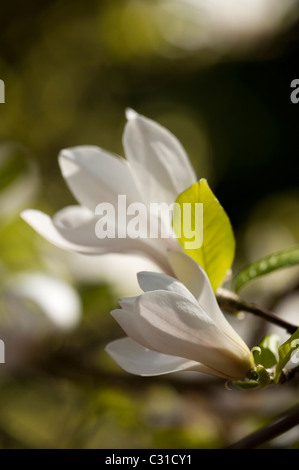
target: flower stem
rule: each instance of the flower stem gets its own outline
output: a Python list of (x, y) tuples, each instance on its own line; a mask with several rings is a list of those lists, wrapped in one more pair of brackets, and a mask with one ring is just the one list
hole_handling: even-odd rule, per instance
[(229, 313), (235, 313), (239, 311), (249, 312), (265, 320), (283, 328), (292, 335), (299, 327), (299, 326), (294, 325), (283, 319), (277, 316), (270, 311), (264, 308), (252, 303), (248, 303), (240, 298), (237, 294), (228, 290), (220, 288), (217, 293), (217, 300), (221, 308)]

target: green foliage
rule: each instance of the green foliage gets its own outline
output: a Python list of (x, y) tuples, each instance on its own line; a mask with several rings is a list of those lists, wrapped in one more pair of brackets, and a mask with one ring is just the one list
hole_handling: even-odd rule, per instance
[(21, 146), (17, 147), (18, 146), (12, 147), (2, 145), (0, 148), (0, 188), (1, 192), (4, 188), (7, 188), (11, 184), (27, 170), (26, 162), (23, 156)]
[(248, 283), (253, 280), (260, 277), (277, 270), (280, 269), (299, 264), (299, 245), (291, 248), (268, 255), (249, 265), (237, 274), (234, 280), (234, 290), (237, 292)]
[(278, 359), (278, 351), (279, 339), (277, 335), (268, 335), (263, 338), (259, 345), (253, 348), (252, 351), (255, 363), (255, 366), (253, 370), (251, 370), (245, 380), (241, 380), (233, 382), (240, 388), (245, 389), (250, 389), (260, 387), (265, 387), (269, 385), (273, 382), (272, 378), (273, 374), (271, 370), (277, 363)]
[(192, 204), (193, 211), (191, 211), (194, 225), (195, 227), (195, 203), (203, 203), (203, 219), (202, 224), (203, 242), (200, 248), (192, 249), (185, 248), (190, 240), (184, 235), (183, 218), (176, 217), (176, 210), (174, 210), (173, 224), (175, 232), (185, 252), (192, 258), (201, 265), (208, 275), (214, 291), (221, 285), (225, 277), (233, 262), (235, 251), (235, 241), (232, 228), (228, 217), (222, 206), (209, 187), (206, 179), (202, 179), (196, 183), (179, 195), (176, 201), (179, 205), (183, 214), (183, 204), (188, 203)]
[(276, 368), (274, 379), (274, 383), (278, 383), (282, 371), (285, 366), (290, 359), (294, 351), (299, 348), (299, 328), (291, 337), (278, 348), (279, 358)]
[(244, 380), (240, 380), (234, 381), (235, 385), (239, 386), (238, 387), (246, 390), (249, 389), (268, 386), (271, 382), (271, 378), (270, 374), (267, 370), (266, 368), (261, 365), (257, 365), (254, 369), (250, 371), (248, 375)]
[(256, 365), (261, 365), (265, 368), (269, 368), (274, 367), (277, 362), (278, 358), (278, 354), (279, 338), (277, 335), (267, 335), (260, 343), (256, 348), (253, 348), (253, 354)]

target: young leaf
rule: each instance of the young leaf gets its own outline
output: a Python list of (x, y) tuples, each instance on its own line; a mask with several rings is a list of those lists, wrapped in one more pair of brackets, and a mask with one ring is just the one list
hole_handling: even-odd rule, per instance
[(270, 368), (274, 366), (277, 362), (278, 358), (278, 354), (279, 338), (278, 336), (273, 334), (274, 335), (267, 335), (260, 343), (257, 348), (253, 348), (253, 354), (256, 365), (262, 365), (265, 369)]
[(234, 290), (237, 292), (249, 282), (261, 276), (263, 276), (276, 270), (299, 264), (299, 245), (291, 248), (271, 254), (251, 264), (245, 268), (237, 274), (234, 280)]
[[(197, 183), (193, 184), (190, 188), (185, 191), (178, 196), (174, 209), (173, 222), (174, 231), (185, 252), (199, 264), (206, 272), (215, 291), (222, 283), (233, 262), (235, 250), (235, 241), (233, 231), (228, 217), (223, 208), (209, 187), (206, 179), (202, 179)], [(184, 222), (184, 217), (180, 217), (184, 210), (184, 204), (191, 203), (192, 224), (194, 229), (202, 231), (203, 239), (201, 246), (194, 248), (189, 248), (188, 245), (191, 239), (186, 236), (186, 229)], [(195, 203), (202, 204), (203, 213), (201, 227), (197, 227), (195, 216)], [(179, 206), (179, 215), (176, 206)], [(199, 234), (194, 235), (199, 238)]]
[(299, 348), (299, 327), (294, 334), (284, 343), (278, 348), (279, 358), (276, 368), (275, 372), (274, 381), (276, 383), (278, 383), (282, 370), (290, 359), (294, 351)]

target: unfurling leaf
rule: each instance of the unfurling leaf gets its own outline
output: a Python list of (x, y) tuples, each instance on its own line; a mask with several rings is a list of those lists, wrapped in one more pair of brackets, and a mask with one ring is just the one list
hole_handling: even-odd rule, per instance
[(290, 359), (294, 351), (299, 348), (299, 327), (292, 336), (278, 348), (279, 358), (276, 368), (275, 372), (274, 381), (276, 383), (278, 383), (281, 373), (283, 369)]
[[(203, 241), (200, 247), (194, 248), (189, 248), (188, 244), (190, 240), (186, 235), (184, 224), (184, 217), (178, 217), (176, 210), (176, 204), (174, 208), (173, 225), (175, 233), (185, 252), (199, 264), (206, 272), (210, 280), (214, 291), (221, 285), (225, 277), (233, 262), (235, 250), (235, 241), (233, 231), (228, 216), (219, 202), (209, 187), (208, 182), (202, 178), (199, 182), (194, 184), (189, 188), (178, 196), (176, 202), (180, 209), (180, 214), (183, 214), (184, 204), (189, 203), (193, 209), (191, 211), (193, 228), (196, 230), (202, 230), (203, 237)], [(202, 204), (203, 211), (202, 226), (198, 228), (195, 218), (196, 215), (195, 208), (196, 203)]]
[(261, 365), (265, 368), (271, 368), (277, 363), (278, 359), (278, 355), (279, 337), (276, 335), (267, 335), (260, 343), (257, 347), (252, 350), (255, 362), (257, 365)]
[(299, 245), (291, 248), (268, 255), (249, 265), (237, 274), (234, 280), (234, 290), (237, 292), (249, 282), (259, 277), (263, 276), (276, 270), (299, 264)]

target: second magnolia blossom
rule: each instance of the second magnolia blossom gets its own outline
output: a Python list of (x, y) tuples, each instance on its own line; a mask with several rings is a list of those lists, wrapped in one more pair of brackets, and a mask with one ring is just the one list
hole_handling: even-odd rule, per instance
[[(67, 207), (63, 209), (52, 218), (38, 210), (25, 210), (21, 216), (42, 236), (60, 248), (85, 254), (126, 253), (142, 254), (150, 258), (166, 272), (171, 272), (166, 254), (168, 248), (180, 250), (179, 240), (173, 238), (131, 238), (127, 236), (100, 239), (96, 233), (96, 226), (99, 220), (96, 209), (101, 202), (109, 203), (116, 209), (119, 195), (125, 196), (127, 205), (134, 203), (143, 203), (147, 208), (148, 215), (151, 211), (150, 205), (154, 203), (173, 204), (177, 196), (197, 181), (196, 176), (185, 151), (178, 140), (168, 130), (151, 120), (128, 109), (127, 120), (123, 136), (123, 144), (126, 156), (126, 160), (95, 146), (82, 146), (63, 150), (58, 157), (62, 174), (70, 189), (80, 205)], [(126, 226), (118, 226), (122, 223), (123, 217), (117, 220), (113, 219), (111, 223), (115, 233), (126, 233)], [(158, 216), (155, 225), (171, 224), (168, 217)], [(146, 217), (142, 222), (146, 232), (148, 221)]]
[(111, 357), (125, 370), (134, 374), (148, 376), (188, 370), (198, 371), (228, 379), (243, 379), (254, 365), (252, 354), (245, 343), (227, 321), (220, 309), (206, 274), (199, 265), (182, 252), (169, 251), (168, 258), (170, 265), (178, 279), (163, 274), (146, 272), (138, 274), (139, 283), (144, 293), (135, 297), (120, 299), (120, 309), (110, 312), (129, 337), (111, 342), (106, 348)]

